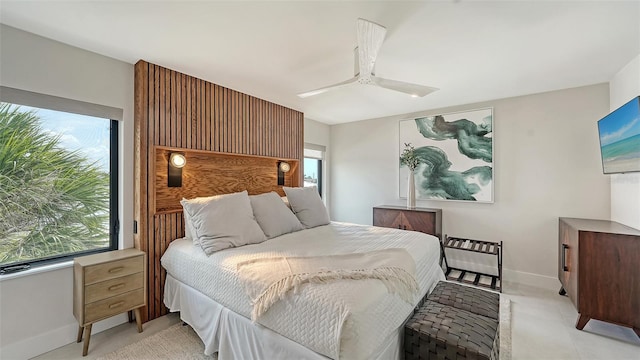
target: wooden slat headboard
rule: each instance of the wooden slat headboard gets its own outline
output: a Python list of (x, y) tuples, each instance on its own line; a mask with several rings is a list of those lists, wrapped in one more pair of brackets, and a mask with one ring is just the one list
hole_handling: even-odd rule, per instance
[[(160, 264), (160, 258), (172, 240), (184, 236), (184, 222), (179, 201), (183, 197), (188, 198), (247, 190), (252, 194), (274, 191), (282, 193), (281, 186), (277, 185), (277, 162), (283, 160), (290, 162), (293, 168), (285, 177), (285, 186), (298, 186), (302, 185), (303, 135), (303, 113), (140, 60), (135, 66), (135, 219), (138, 223), (134, 246), (148, 253), (148, 295), (147, 310), (143, 312), (143, 322), (168, 313), (162, 302), (165, 273)], [(168, 155), (174, 151), (185, 153), (187, 164), (183, 170), (183, 187), (170, 189), (167, 184)]]

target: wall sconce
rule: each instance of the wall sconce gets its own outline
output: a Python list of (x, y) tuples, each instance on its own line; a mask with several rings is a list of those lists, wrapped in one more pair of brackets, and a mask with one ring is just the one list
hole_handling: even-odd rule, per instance
[(277, 172), (278, 176), (277, 183), (279, 185), (285, 185), (284, 178), (285, 173), (289, 172), (291, 168), (289, 163), (284, 161), (280, 161), (282, 162), (278, 162)]
[(182, 169), (186, 164), (186, 157), (181, 153), (171, 153), (169, 158), (168, 167), (168, 187), (182, 187)]

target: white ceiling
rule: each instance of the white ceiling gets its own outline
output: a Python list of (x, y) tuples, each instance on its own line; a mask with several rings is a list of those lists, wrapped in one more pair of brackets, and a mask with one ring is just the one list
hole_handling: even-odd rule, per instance
[[(33, 33), (131, 63), (142, 59), (304, 112), (306, 117), (331, 124), (381, 117), (461, 104), (605, 82), (640, 52), (640, 1), (500, 2), (475, 1), (411, 2), (394, 1), (320, 2), (298, 1), (279, 2), (149, 1), (0, 1), (0, 22)], [(377, 76), (436, 87), (442, 89), (423, 98), (413, 98), (401, 93), (365, 85), (354, 85), (306, 99), (297, 98), (297, 93), (343, 81), (353, 76), (353, 52), (356, 42), (356, 20), (359, 16), (387, 27), (387, 37), (379, 54), (376, 69)]]

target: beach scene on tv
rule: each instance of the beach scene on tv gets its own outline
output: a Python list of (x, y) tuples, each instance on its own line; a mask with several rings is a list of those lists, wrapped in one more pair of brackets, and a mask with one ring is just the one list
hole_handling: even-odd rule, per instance
[(640, 96), (632, 100), (599, 121), (598, 125), (604, 174), (615, 173), (636, 172), (640, 171)]

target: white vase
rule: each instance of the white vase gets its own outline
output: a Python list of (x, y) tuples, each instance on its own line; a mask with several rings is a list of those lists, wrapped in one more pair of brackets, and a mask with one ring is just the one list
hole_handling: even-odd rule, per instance
[(415, 194), (415, 182), (414, 171), (410, 171), (409, 174), (408, 179), (407, 208), (411, 209), (415, 208), (415, 203), (416, 199)]

